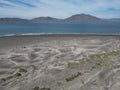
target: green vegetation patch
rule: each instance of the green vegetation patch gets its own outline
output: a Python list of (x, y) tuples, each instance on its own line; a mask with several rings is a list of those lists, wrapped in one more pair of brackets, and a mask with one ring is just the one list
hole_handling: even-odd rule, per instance
[(22, 76), (22, 74), (18, 72), (13, 76), (18, 77)]
[(76, 73), (78, 74), (74, 74), (64, 80), (66, 80), (68, 82), (73, 80), (79, 76), (82, 76), (82, 73), (80, 72)]
[(6, 81), (11, 79), (15, 76), (12, 75), (10, 76), (5, 77), (7, 78), (2, 78), (3, 81)]
[(40, 88), (40, 90), (52, 90), (49, 88)]
[(64, 84), (60, 81), (58, 81), (57, 84), (58, 85), (60, 86)]
[(34, 65), (30, 65), (30, 67), (31, 67), (35, 70), (37, 70), (37, 67)]
[(41, 89), (37, 86), (32, 89), (33, 90), (39, 90)]
[(83, 79), (81, 79), (81, 83), (84, 84), (85, 83)]
[(22, 73), (26, 73), (27, 71), (27, 69), (23, 68), (19, 68), (18, 71), (11, 75), (1, 79), (4, 81), (6, 81), (11, 79), (14, 78), (22, 76), (21, 72)]
[(52, 90), (49, 88), (44, 88), (46, 87), (42, 88), (38, 87), (40, 86), (36, 86), (31, 90)]
[(74, 68), (79, 66), (79, 62), (73, 61), (69, 61), (67, 64), (68, 67), (70, 68)]
[(27, 70), (28, 69), (23, 68), (19, 68), (19, 71), (17, 72), (22, 72), (20, 73), (25, 72), (26, 74)]
[(13, 78), (22, 76), (22, 74), (18, 72), (13, 75), (7, 76), (6, 78), (2, 78), (3, 81), (5, 81), (9, 80)]

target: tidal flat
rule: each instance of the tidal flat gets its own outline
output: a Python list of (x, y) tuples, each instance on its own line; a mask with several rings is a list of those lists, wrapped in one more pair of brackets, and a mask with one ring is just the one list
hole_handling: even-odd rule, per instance
[(118, 35), (89, 35), (69, 34), (53, 34), (48, 35), (30, 35), (12, 36), (8, 36), (0, 37), (0, 90), (119, 90), (120, 88), (120, 36)]

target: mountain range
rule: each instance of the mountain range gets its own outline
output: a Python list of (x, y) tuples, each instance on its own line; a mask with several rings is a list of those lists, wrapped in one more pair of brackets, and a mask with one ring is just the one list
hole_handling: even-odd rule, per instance
[(0, 18), (0, 22), (26, 22), (30, 20), (18, 18)]
[(107, 20), (114, 21), (120, 21), (120, 19), (119, 18), (115, 19), (104, 19), (100, 18), (87, 14), (75, 14), (77, 15), (73, 15), (67, 18), (63, 19), (59, 19), (52, 17), (39, 17), (31, 19), (27, 20), (29, 19), (12, 18), (0, 18), (0, 22), (79, 22), (92, 21), (101, 21), (105, 20), (109, 21)]

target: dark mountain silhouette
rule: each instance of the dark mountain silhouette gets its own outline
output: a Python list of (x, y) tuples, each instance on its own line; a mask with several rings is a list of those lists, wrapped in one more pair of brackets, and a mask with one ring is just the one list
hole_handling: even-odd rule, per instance
[(74, 22), (87, 21), (99, 21), (103, 19), (97, 18), (97, 17), (85, 14), (77, 14), (75, 15), (74, 15), (70, 17), (65, 19), (64, 21), (69, 22)]
[(116, 18), (118, 19), (104, 19), (100, 18), (87, 14), (77, 14), (75, 15), (74, 15), (70, 17), (63, 19), (59, 19), (51, 17), (40, 17), (34, 18), (30, 20), (17, 18), (0, 18), (0, 22), (80, 22), (93, 21), (120, 21), (120, 19)]
[(39, 22), (58, 22), (63, 20), (51, 17), (37, 17), (39, 18), (35, 18), (30, 21)]
[(30, 21), (26, 19), (14, 18), (0, 18), (0, 22), (27, 22)]

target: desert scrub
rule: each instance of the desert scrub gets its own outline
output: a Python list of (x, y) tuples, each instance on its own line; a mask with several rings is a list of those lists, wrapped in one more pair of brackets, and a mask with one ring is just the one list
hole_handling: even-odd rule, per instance
[(114, 51), (110, 51), (103, 54), (98, 54), (90, 55), (89, 57), (93, 60), (97, 61), (97, 63), (96, 63), (98, 66), (107, 65), (109, 62), (111, 58), (111, 57), (119, 55), (120, 50), (119, 52), (119, 50), (112, 50)]
[(10, 76), (5, 77), (7, 78), (2, 78), (3, 81), (6, 81), (11, 79), (15, 76), (12, 75)]
[(101, 59), (101, 55), (99, 54), (93, 54), (95, 55), (90, 55), (89, 58), (92, 59)]
[(4, 78), (1, 79), (4, 81), (6, 81), (16, 77), (22, 76), (22, 74), (17, 72), (16, 74), (8, 76)]
[(83, 65), (87, 63), (85, 62), (89, 59), (87, 58), (85, 59), (81, 59), (79, 63), (81, 64), (79, 65)]
[(18, 72), (22, 72), (21, 73), (23, 72), (26, 73), (27, 71), (27, 69), (23, 68), (19, 68)]
[(70, 68), (74, 68), (79, 66), (79, 62), (75, 61), (68, 61), (67, 66)]
[(49, 88), (47, 88), (43, 87), (45, 88), (41, 88), (38, 90), (52, 90)]
[[(97, 58), (92, 58), (94, 59), (92, 60), (98, 61), (94, 64), (95, 65), (91, 67), (91, 70), (98, 68), (96, 67), (106, 66), (110, 64), (111, 63), (110, 60), (119, 54), (119, 49), (118, 51), (114, 50), (115, 51), (110, 51), (106, 53), (97, 55)], [(96, 55), (94, 56), (96, 57)], [(92, 57), (93, 57), (93, 56), (92, 55)], [(98, 57), (99, 57), (100, 58), (98, 58)]]
[(100, 64), (98, 65), (103, 66), (104, 66), (108, 64), (109, 61), (106, 59), (102, 59), (101, 61), (100, 59), (96, 65)]
[(30, 66), (33, 70), (33, 72), (38, 69), (37, 68), (35, 65), (30, 65)]
[(90, 70), (93, 71), (91, 70), (96, 69), (96, 65), (95, 65), (93, 66), (92, 66)]
[(19, 72), (16, 72), (15, 74), (8, 76), (4, 78), (1, 79), (4, 81), (6, 81), (11, 79), (14, 78), (22, 76), (23, 75)]
[(74, 74), (67, 78), (64, 79), (68, 82), (73, 80), (79, 76), (82, 76), (82, 73), (80, 72), (76, 73), (78, 74)]
[(120, 50), (113, 50), (111, 51), (107, 52), (106, 51), (105, 56), (115, 56), (119, 55), (120, 51)]
[(58, 81), (57, 84), (58, 85), (60, 86), (64, 84), (60, 81)]
[(41, 89), (37, 86), (32, 89), (33, 90), (39, 90)]
[(22, 76), (22, 74), (18, 72), (13, 76), (18, 77)]
[(85, 83), (83, 79), (80, 80), (83, 85)]
[(29, 65), (33, 68), (36, 69), (38, 68), (34, 65)]
[(40, 86), (36, 86), (31, 90), (52, 90), (49, 88), (44, 88), (46, 87), (42, 88), (38, 87)]
[(84, 73), (91, 73), (89, 72), (91, 71), (88, 70), (84, 71)]
[(2, 81), (6, 81), (6, 78), (1, 78)]

